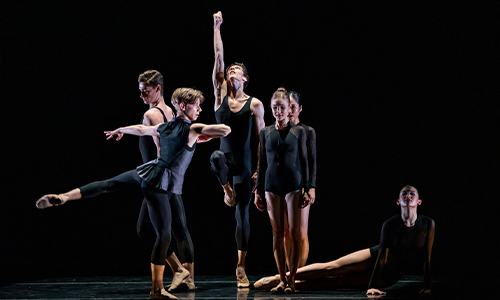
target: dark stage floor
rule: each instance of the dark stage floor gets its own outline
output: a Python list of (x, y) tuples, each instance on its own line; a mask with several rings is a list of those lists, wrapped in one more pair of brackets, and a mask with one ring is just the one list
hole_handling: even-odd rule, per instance
[[(149, 283), (149, 277), (81, 277), (77, 278), (52, 278), (28, 282), (22, 282), (6, 284), (0, 287), (0, 299), (148, 299)], [(256, 299), (366, 299), (364, 291), (345, 290), (329, 291), (304, 291), (291, 295), (274, 295), (266, 291), (262, 291), (251, 288), (241, 289), (236, 288), (234, 276), (197, 276), (196, 281), (196, 292), (183, 292), (173, 293), (180, 299), (233, 299), (237, 300)], [(395, 285), (383, 290), (388, 293), (382, 299), (479, 299), (494, 298), (492, 294), (486, 293), (486, 288), (498, 283), (484, 281), (470, 282), (451, 280), (442, 278), (433, 281), (433, 293), (429, 296), (419, 296), (418, 292), (421, 282), (418, 277), (406, 276)], [(249, 276), (251, 284), (262, 276)], [(165, 277), (165, 282), (170, 282), (171, 276)]]

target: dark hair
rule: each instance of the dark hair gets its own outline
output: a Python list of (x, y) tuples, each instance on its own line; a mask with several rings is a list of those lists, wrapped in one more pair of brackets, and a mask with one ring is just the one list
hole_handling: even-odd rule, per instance
[(201, 91), (191, 88), (177, 88), (173, 93), (171, 98), (171, 102), (175, 109), (178, 111), (180, 110), (180, 103), (191, 104), (195, 103), (197, 99), (200, 99), (200, 105), (204, 100), (204, 96), (203, 96)]
[(401, 191), (406, 188), (410, 188), (411, 189), (412, 188), (416, 190), (418, 195), (419, 195), (420, 198), (420, 195), (418, 191), (415, 187), (410, 185), (407, 185), (405, 186), (401, 189)]
[(298, 92), (294, 91), (290, 91), (289, 94), (290, 98), (294, 98), (298, 105), (300, 106), (302, 105), (301, 102), (301, 96)]
[(248, 71), (246, 67), (243, 63), (233, 62), (235, 63), (230, 64), (226, 69), (226, 75), (227, 77), (227, 73), (228, 69), (234, 65), (241, 67), (243, 71), (243, 76), (246, 77), (247, 81), (244, 82), (244, 88), (246, 88), (248, 84), (249, 80), (249, 78)]
[(284, 87), (280, 87), (274, 92), (271, 100), (274, 99), (281, 98), (279, 99), (284, 99), (290, 103), (290, 98), (289, 94)]
[(138, 82), (143, 82), (147, 85), (153, 87), (160, 85), (161, 89), (161, 96), (163, 96), (164, 88), (164, 83), (162, 74), (158, 71), (154, 70), (148, 70), (143, 73), (139, 75)]

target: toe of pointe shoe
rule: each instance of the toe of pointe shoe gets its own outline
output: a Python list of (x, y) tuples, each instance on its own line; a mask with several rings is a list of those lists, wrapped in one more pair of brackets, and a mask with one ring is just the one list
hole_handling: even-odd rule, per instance
[(231, 207), (235, 206), (236, 202), (234, 195), (233, 197), (231, 197), (225, 196), (224, 199), (224, 203), (227, 205)]
[(285, 293), (290, 294), (295, 293), (295, 290), (290, 287), (286, 287), (284, 290)]
[(64, 203), (60, 197), (56, 195), (46, 195), (37, 200), (36, 205), (38, 209), (43, 209), (48, 207), (61, 205), (64, 204)]
[(172, 282), (169, 288), (168, 289), (169, 292), (176, 290), (182, 283), (190, 274), (188, 270), (185, 269), (181, 272), (175, 272), (173, 277)]

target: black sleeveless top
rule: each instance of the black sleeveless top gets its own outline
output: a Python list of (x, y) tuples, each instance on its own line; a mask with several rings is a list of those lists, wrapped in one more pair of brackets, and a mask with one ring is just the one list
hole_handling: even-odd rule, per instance
[[(150, 136), (140, 136), (139, 139), (139, 147), (141, 154), (143, 163), (153, 160), (158, 157), (158, 153), (157, 148), (152, 137)], [(163, 119), (165, 123), (169, 121), (168, 120), (165, 115), (163, 111), (158, 107), (153, 107), (159, 110), (163, 116)], [(140, 123), (143, 124), (144, 116), (143, 116)]]
[(252, 96), (248, 99), (240, 111), (236, 112), (231, 111), (228, 104), (228, 97), (226, 94), (219, 108), (215, 112), (215, 116), (218, 124), (225, 124), (231, 128), (231, 133), (225, 137), (220, 137), (220, 150), (224, 152), (227, 160), (229, 164), (237, 174), (238, 173), (246, 170), (251, 171), (251, 155), (250, 144), (251, 132), (253, 121), (251, 107)]

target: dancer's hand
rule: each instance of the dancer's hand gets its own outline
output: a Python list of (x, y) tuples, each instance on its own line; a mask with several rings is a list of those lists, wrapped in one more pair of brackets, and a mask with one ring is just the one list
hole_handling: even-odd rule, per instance
[(255, 198), (254, 203), (256, 206), (260, 211), (264, 211), (266, 208), (263, 201), (262, 197), (257, 189), (255, 192)]
[(302, 194), (300, 198), (300, 203), (299, 201), (300, 208), (304, 208), (310, 204), (310, 198), (308, 192), (304, 192), (304, 188), (302, 191)]
[(422, 288), (419, 292), (419, 294), (424, 295), (429, 295), (431, 294), (431, 290), (427, 288)]
[(113, 131), (104, 131), (105, 135), (106, 135), (107, 139), (108, 140), (112, 138), (116, 135), (117, 136), (116, 140), (118, 141), (122, 138), (124, 134), (120, 132), (120, 129), (117, 129)]
[(197, 138), (197, 143), (201, 143), (210, 141), (213, 137), (209, 135), (204, 134), (200, 134)]
[(386, 295), (386, 292), (384, 292), (374, 288), (372, 288), (367, 290), (366, 294), (368, 297), (369, 298), (380, 298), (382, 296)]
[(215, 14), (213, 14), (214, 22), (214, 27), (220, 28), (220, 26), (222, 23), (223, 22), (222, 13), (220, 11)]
[(313, 204), (315, 201), (315, 188), (310, 188), (308, 192), (308, 195), (310, 200), (310, 204)]
[(255, 193), (257, 186), (257, 176), (258, 172), (256, 171), (252, 176), (251, 178), (252, 182), (252, 192)]

